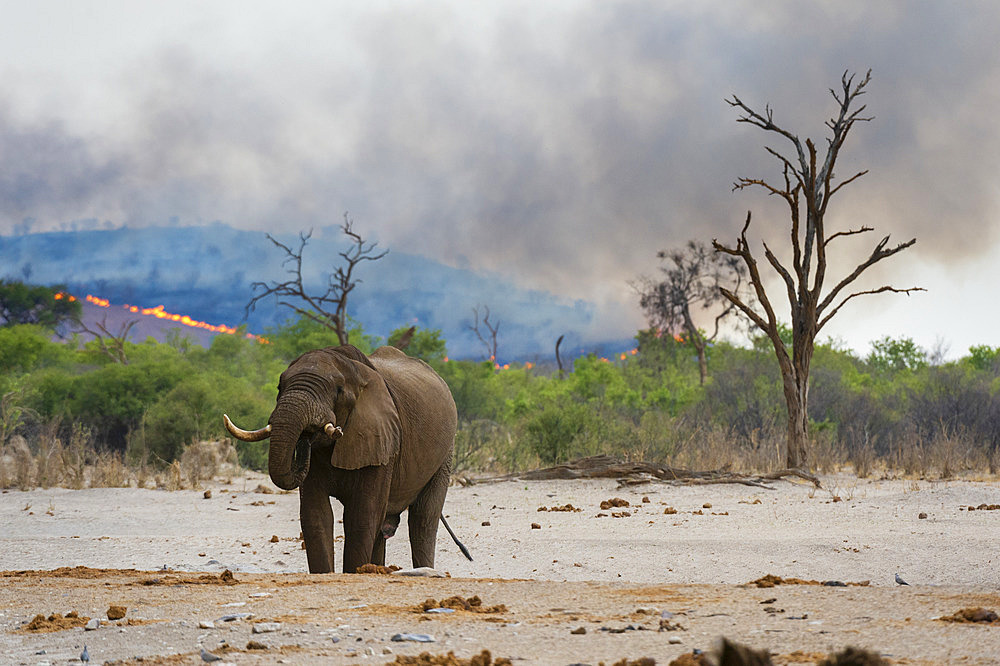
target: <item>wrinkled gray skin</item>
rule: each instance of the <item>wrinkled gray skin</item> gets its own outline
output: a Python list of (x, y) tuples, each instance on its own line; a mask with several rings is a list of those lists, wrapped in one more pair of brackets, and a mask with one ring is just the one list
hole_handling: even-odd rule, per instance
[[(386, 540), (396, 531), (401, 513), (406, 510), (413, 567), (433, 567), (438, 522), (448, 489), (457, 418), (455, 404), (446, 383), (426, 364), (392, 347), (382, 347), (367, 357), (351, 345), (308, 352), (293, 362), (280, 377), (276, 406), (270, 417), (269, 477), (282, 489), (300, 488), (300, 517), (310, 573), (322, 573), (334, 571), (334, 516), (329, 497), (336, 497), (343, 505), (344, 542), (343, 571), (348, 573), (367, 563), (384, 565)], [(331, 423), (344, 431), (331, 436), (323, 427)]]

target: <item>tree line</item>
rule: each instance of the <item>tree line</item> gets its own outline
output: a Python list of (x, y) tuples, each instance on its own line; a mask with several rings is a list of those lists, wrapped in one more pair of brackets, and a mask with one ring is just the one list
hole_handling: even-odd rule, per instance
[[(913, 246), (915, 239), (891, 246), (886, 235), (841, 278), (828, 276), (829, 253), (845, 239), (873, 232), (873, 227), (827, 228), (828, 204), (842, 189), (867, 173), (864, 169), (839, 180), (834, 169), (853, 126), (870, 121), (860, 100), (871, 80), (871, 71), (860, 79), (846, 73), (831, 94), (837, 105), (824, 143), (804, 139), (775, 122), (771, 107), (758, 111), (735, 95), (726, 101), (740, 113), (738, 119), (783, 142), (789, 152), (765, 147), (781, 168), (778, 180), (739, 177), (732, 189), (758, 188), (786, 203), (789, 219), (789, 247), (782, 253), (762, 243), (764, 261), (779, 288), (772, 289), (747, 234), (752, 222), (750, 211), (734, 244), (698, 241), (658, 254), (665, 263), (660, 279), (640, 278), (633, 284), (651, 327), (637, 334), (637, 354), (612, 361), (590, 357), (578, 359), (567, 375), (556, 348), (559, 371), (517, 366), (499, 374), (493, 362), (447, 361), (439, 331), (396, 330), (388, 339), (435, 366), (453, 389), (461, 419), (457, 466), (515, 469), (529, 462), (552, 462), (596, 452), (660, 459), (686, 455), (692, 463), (738, 459), (755, 467), (817, 468), (851, 461), (857, 470), (870, 470), (875, 459), (906, 467), (927, 463), (938, 446), (949, 449), (948, 461), (934, 465), (948, 474), (967, 464), (995, 466), (1000, 418), (993, 396), (997, 353), (988, 346), (975, 347), (958, 363), (935, 363), (908, 338), (879, 340), (865, 359), (817, 339), (824, 326), (854, 298), (886, 293), (911, 294), (920, 287), (853, 286), (870, 267)], [(388, 252), (363, 239), (347, 214), (341, 227), (348, 244), (320, 292), (303, 284), (302, 267), (310, 233), (302, 233), (297, 250), (268, 237), (284, 253), (288, 280), (254, 283), (248, 312), (266, 300), (290, 309), (296, 318), (267, 335), (273, 344), (264, 347), (236, 337), (218, 336), (209, 349), (192, 348), (179, 337), (164, 344), (127, 342), (127, 331), (87, 330), (95, 339), (83, 345), (52, 343), (36, 309), (22, 308), (28, 319), (16, 319), (0, 308), (5, 337), (2, 373), (4, 437), (38, 423), (63, 421), (84, 424), (96, 444), (169, 461), (191, 439), (222, 434), (216, 417), (224, 408), (244, 422), (262, 422), (274, 401), (273, 379), (298, 352), (348, 342), (366, 351), (378, 342), (348, 317), (348, 298), (360, 282), (356, 272), (364, 261), (377, 261)], [(746, 349), (718, 340), (726, 321), (746, 327), (755, 343)], [(480, 332), (477, 306), (475, 330), (495, 358), (499, 323), (483, 318), (490, 340)], [(780, 320), (775, 304), (782, 292), (789, 305), (790, 323)], [(248, 465), (257, 466), (262, 453), (246, 447), (241, 454)]]

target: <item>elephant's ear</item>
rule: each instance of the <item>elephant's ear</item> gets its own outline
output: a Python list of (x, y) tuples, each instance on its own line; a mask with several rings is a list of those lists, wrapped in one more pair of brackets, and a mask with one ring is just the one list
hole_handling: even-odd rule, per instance
[(362, 379), (355, 405), (343, 425), (343, 436), (336, 441), (330, 461), (334, 467), (344, 469), (357, 469), (362, 467), (387, 464), (399, 452), (400, 422), (396, 406), (382, 377), (369, 366), (349, 360)]

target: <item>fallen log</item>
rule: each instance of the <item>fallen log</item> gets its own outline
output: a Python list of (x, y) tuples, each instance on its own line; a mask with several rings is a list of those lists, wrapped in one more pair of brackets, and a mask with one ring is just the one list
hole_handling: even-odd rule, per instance
[(794, 476), (809, 481), (817, 488), (821, 488), (820, 479), (801, 470), (792, 468), (758, 475), (748, 475), (731, 472), (727, 466), (716, 470), (694, 471), (646, 461), (623, 461), (609, 455), (598, 455), (582, 458), (554, 466), (483, 479), (465, 479), (463, 485), (468, 485), (513, 480), (559, 480), (593, 478), (609, 478), (618, 479), (623, 483), (641, 483), (654, 480), (679, 484), (737, 483), (752, 486), (774, 489), (763, 482), (779, 480), (789, 476)]

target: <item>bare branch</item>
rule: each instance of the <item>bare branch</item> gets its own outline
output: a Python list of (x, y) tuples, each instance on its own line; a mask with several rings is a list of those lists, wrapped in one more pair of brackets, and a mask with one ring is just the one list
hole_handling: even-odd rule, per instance
[(267, 233), (266, 237), (286, 254), (282, 264), (291, 278), (283, 282), (254, 282), (251, 286), (252, 296), (245, 309), (245, 317), (254, 310), (258, 302), (270, 296), (276, 296), (278, 306), (287, 307), (298, 314), (324, 326), (335, 332), (341, 345), (347, 344), (349, 340), (347, 311), (348, 297), (361, 281), (353, 275), (355, 270), (362, 261), (377, 261), (388, 254), (388, 250), (376, 252), (377, 242), (369, 242), (353, 229), (354, 222), (346, 212), (340, 229), (350, 242), (350, 246), (338, 254), (344, 260), (328, 277), (325, 291), (320, 294), (307, 290), (302, 273), (303, 255), (306, 246), (311, 238), (312, 230), (299, 234), (300, 241), (298, 250), (294, 250)]
[(824, 204), (834, 194), (842, 188), (847, 185), (868, 173), (868, 170), (864, 170), (859, 172), (835, 186), (827, 193), (824, 199)]
[(855, 235), (873, 231), (875, 230), (871, 227), (864, 226), (858, 229), (838, 232), (828, 237), (824, 242), (824, 246), (829, 245), (834, 239), (838, 237)]
[(790, 274), (768, 247), (766, 243), (763, 243), (765, 251), (765, 257), (774, 269), (782, 278), (785, 283), (789, 301), (793, 306), (793, 310), (796, 302), (796, 288), (794, 280)]
[(886, 235), (876, 246), (868, 258), (856, 267), (852, 273), (845, 277), (834, 287), (817, 307), (816, 312), (818, 318), (847, 286), (855, 281), (863, 272), (876, 263), (908, 248), (916, 242), (915, 238), (889, 249), (885, 249), (890, 237)]
[(923, 288), (919, 287), (913, 287), (901, 289), (889, 286), (883, 286), (876, 289), (866, 290), (853, 293), (846, 297), (824, 317), (819, 321), (816, 328), (817, 332), (849, 301), (854, 298), (859, 296), (883, 293), (896, 293), (909, 295), (913, 292), (927, 291)]
[(750, 250), (746, 237), (746, 233), (751, 221), (751, 212), (749, 211), (743, 228), (737, 241), (737, 245), (735, 249), (723, 245), (713, 239), (713, 247), (718, 251), (741, 258), (748, 269), (750, 280), (750, 284), (753, 288), (756, 298), (764, 310), (766, 318), (762, 316), (730, 290), (723, 287), (719, 288), (721, 293), (760, 328), (772, 341), (779, 356), (784, 353), (787, 361), (787, 353), (778, 333), (778, 325), (777, 318), (764, 287), (757, 263)]

